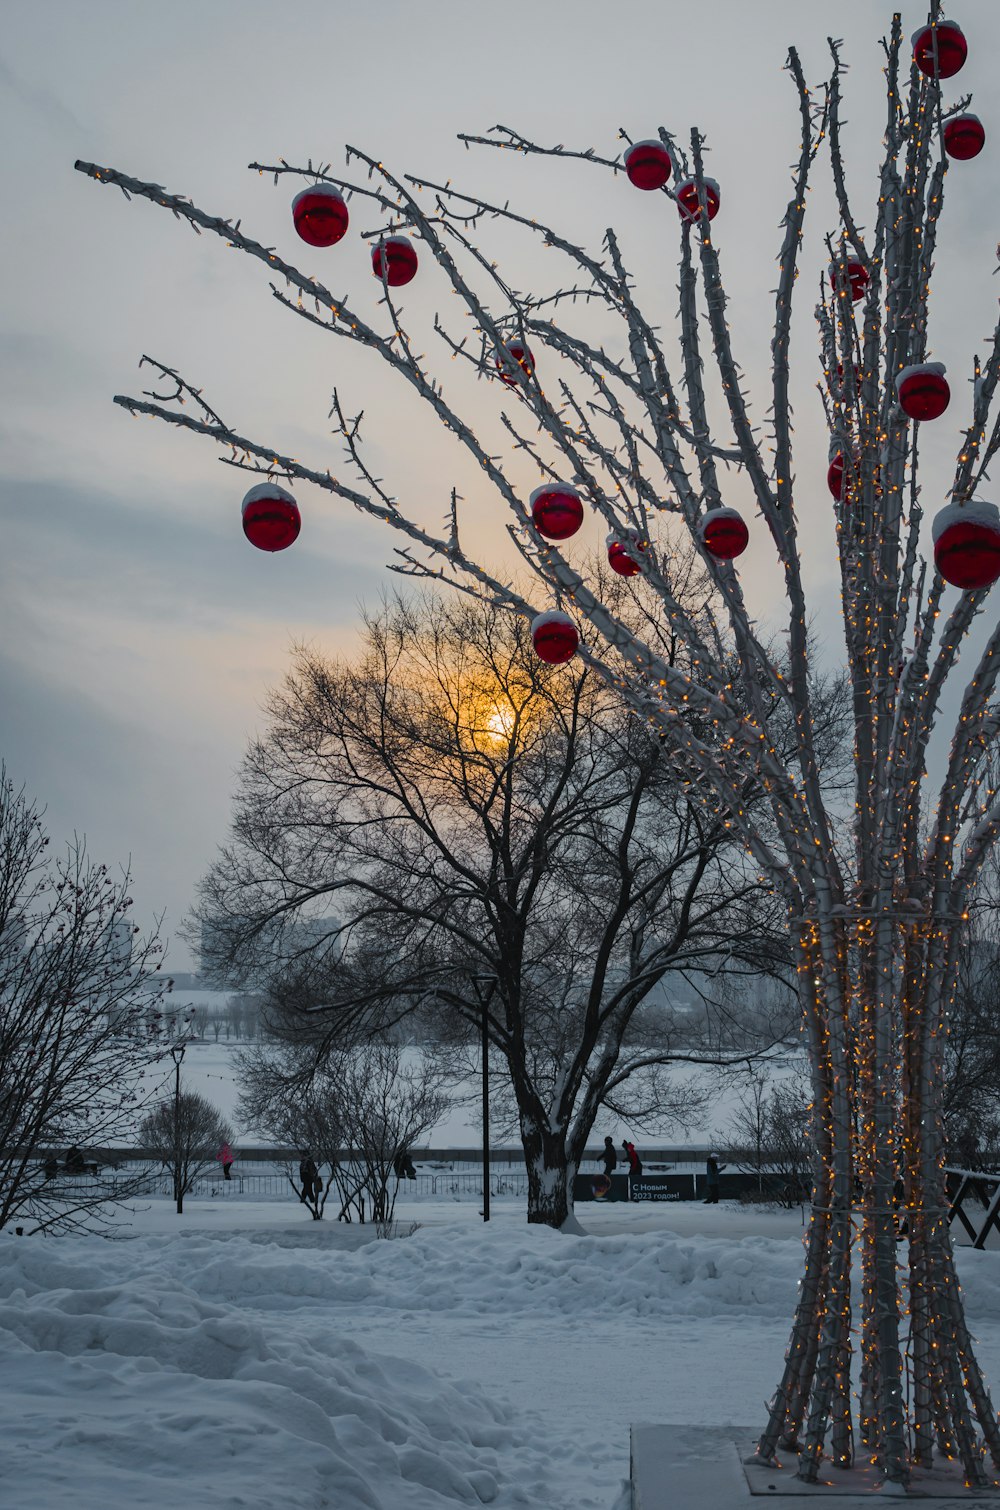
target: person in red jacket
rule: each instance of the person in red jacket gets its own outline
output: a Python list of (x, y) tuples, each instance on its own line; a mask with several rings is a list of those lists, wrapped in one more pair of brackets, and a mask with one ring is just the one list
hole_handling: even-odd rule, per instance
[(628, 1141), (623, 1141), (622, 1147), (628, 1162), (630, 1179), (641, 1177), (643, 1170), (642, 1164), (635, 1148), (634, 1144)]

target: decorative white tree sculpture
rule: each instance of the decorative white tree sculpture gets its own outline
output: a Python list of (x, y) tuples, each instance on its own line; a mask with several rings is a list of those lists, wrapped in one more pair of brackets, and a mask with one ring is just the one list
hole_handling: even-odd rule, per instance
[[(1000, 329), (975, 381), (948, 506), (936, 524), (936, 560), (961, 595), (922, 562), (916, 426), (947, 402), (947, 383), (927, 358), (929, 286), (949, 158), (978, 151), (983, 132), (963, 101), (947, 107), (940, 84), (965, 60), (965, 39), (933, 7), (908, 68), (898, 15), (886, 44), (888, 109), (879, 193), (870, 232), (862, 234), (847, 197), (839, 138), (842, 65), (835, 44), (830, 82), (814, 97), (793, 50), (787, 62), (800, 99), (801, 145), (780, 248), (768, 443), (751, 422), (732, 345), (713, 219), (725, 191), (704, 176), (701, 135), (692, 132), (689, 156), (667, 131), (627, 158), (630, 181), (678, 201), (680, 250), (681, 381), (673, 380), (662, 341), (639, 303), (614, 230), (596, 256), (536, 220), (441, 184), (394, 176), (380, 163), (349, 147), (362, 183), (283, 163), (250, 167), (323, 185), (307, 240), (332, 246), (346, 227), (346, 198), (366, 204), (385, 222), (375, 236), (406, 233), (410, 248), (397, 264), (411, 279), (434, 260), (474, 323), (475, 341), (454, 338), (435, 320), (443, 351), (494, 382), (513, 449), (535, 459), (541, 481), (567, 481), (636, 563), (676, 634), (694, 650), (699, 675), (691, 679), (623, 628), (572, 562), (570, 546), (537, 530), (528, 502), (431, 374), (398, 305), (389, 251), (378, 252), (386, 319), (381, 329), (239, 228), (154, 185), (87, 163), (79, 170), (155, 204), (266, 264), (274, 297), (324, 333), (374, 350), (480, 464), (484, 482), (511, 511), (510, 535), (538, 585), (538, 602), (472, 559), (461, 546), (455, 493), (446, 538), (433, 538), (378, 482), (336, 394), (333, 411), (361, 483), (355, 488), (230, 429), (175, 371), (153, 362), (172, 391), (114, 402), (212, 438), (238, 466), (334, 493), (407, 535), (400, 571), (442, 577), (530, 617), (555, 606), (584, 626), (579, 652), (615, 680), (672, 747), (678, 772), (741, 829), (747, 845), (787, 902), (814, 1085), (814, 1198), (801, 1291), (783, 1371), (757, 1449), (769, 1461), (780, 1444), (798, 1446), (800, 1477), (815, 1481), (824, 1452), (842, 1470), (853, 1465), (857, 1440), (898, 1490), (937, 1454), (960, 1460), (969, 1485), (985, 1483), (984, 1451), (1000, 1466), (1000, 1430), (964, 1321), (948, 1231), (939, 1104), (942, 1051), (960, 936), (979, 870), (1000, 833), (1000, 796), (990, 783), (989, 754), (1000, 724), (994, 689), (1000, 667), (1000, 627), (994, 630), (967, 680), (942, 781), (930, 792), (925, 758), (944, 690), (1000, 565), (1000, 517), (974, 495), (1000, 440), (988, 421), (1000, 370)], [(857, 779), (853, 814), (838, 815), (818, 769), (789, 417), (789, 331), (810, 171), (828, 145), (839, 211), (819, 313), (847, 661), (853, 690)], [(754, 627), (733, 561), (745, 540), (745, 525), (724, 503), (719, 464), (743, 469), (784, 574), (789, 658), (780, 667)], [(472, 238), (491, 216), (535, 234), (573, 269), (571, 286), (541, 297), (516, 295)], [(717, 633), (703, 635), (672, 590), (669, 538), (679, 528), (695, 545), (715, 592)], [(466, 143), (589, 161), (597, 172), (624, 172), (622, 160), (540, 146), (501, 126)], [(772, 698), (785, 701), (797, 726), (796, 759), (783, 762), (769, 741), (764, 706)], [(702, 360), (715, 359), (733, 435), (711, 437)], [(615, 321), (620, 336), (597, 343), (574, 332), (570, 300)], [(740, 796), (749, 771), (770, 797), (767, 832), (746, 818)], [(850, 1268), (857, 1252), (862, 1277), (856, 1375)], [(905, 1210), (909, 1268), (897, 1265), (897, 1217)], [(286, 535), (298, 529), (281, 499)]]

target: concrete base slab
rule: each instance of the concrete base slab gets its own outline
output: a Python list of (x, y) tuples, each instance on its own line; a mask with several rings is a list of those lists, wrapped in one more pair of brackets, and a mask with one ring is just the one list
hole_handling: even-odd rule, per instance
[(1000, 1482), (989, 1489), (970, 1491), (953, 1465), (943, 1464), (927, 1473), (914, 1473), (906, 1494), (888, 1487), (873, 1469), (853, 1468), (848, 1478), (830, 1467), (819, 1484), (808, 1485), (796, 1478), (797, 1459), (794, 1453), (779, 1452), (780, 1467), (772, 1468), (744, 1460), (752, 1458), (755, 1436), (752, 1427), (634, 1426), (631, 1430), (631, 1474), (632, 1510), (757, 1510), (753, 1500), (782, 1497), (790, 1510), (803, 1510), (826, 1499), (837, 1499), (835, 1510), (871, 1510), (873, 1502), (906, 1499), (918, 1500), (922, 1510), (956, 1510), (959, 1503), (971, 1510), (1000, 1510)]

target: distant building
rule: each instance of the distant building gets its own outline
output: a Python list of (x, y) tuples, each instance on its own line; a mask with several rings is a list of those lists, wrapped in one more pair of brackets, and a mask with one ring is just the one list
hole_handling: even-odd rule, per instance
[(340, 925), (339, 918), (328, 916), (267, 925), (255, 932), (250, 917), (229, 917), (203, 920), (201, 926), (199, 980), (203, 987), (222, 989), (253, 991), (261, 989), (264, 979), (276, 966), (322, 947), (326, 939), (333, 945)]

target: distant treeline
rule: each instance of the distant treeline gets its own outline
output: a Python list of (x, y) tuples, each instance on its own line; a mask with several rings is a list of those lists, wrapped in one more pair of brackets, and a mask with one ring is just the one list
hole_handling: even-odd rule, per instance
[[(247, 994), (232, 994), (222, 1006), (193, 1005), (190, 1009), (190, 1029), (195, 1037), (217, 1042), (222, 1040), (259, 1041), (270, 1036), (265, 1026), (262, 997)], [(175, 992), (179, 982), (175, 977)]]

